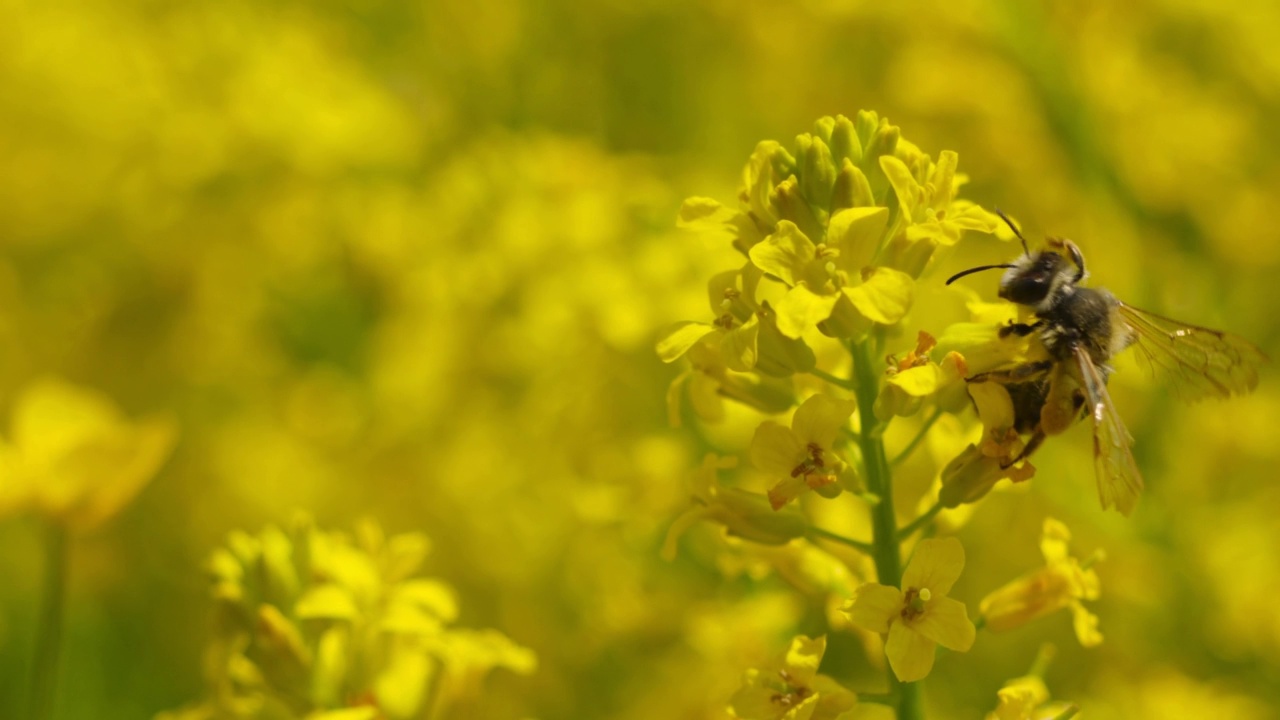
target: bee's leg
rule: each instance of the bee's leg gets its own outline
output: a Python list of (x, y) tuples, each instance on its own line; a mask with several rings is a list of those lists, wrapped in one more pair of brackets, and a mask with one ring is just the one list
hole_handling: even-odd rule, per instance
[(1006, 462), (1001, 462), (1001, 469), (1005, 469), (1022, 461), (1030, 457), (1043, 443), (1047, 437), (1046, 433), (1042, 430), (1037, 428), (1022, 450), (1017, 456)]
[(1039, 378), (1053, 368), (1054, 362), (1050, 360), (1021, 364), (1006, 371), (994, 371), (978, 374), (965, 379), (969, 383), (994, 382), (1005, 384), (1028, 382)]
[(1011, 323), (1000, 328), (997, 335), (1002, 339), (1012, 335), (1019, 337), (1025, 337), (1041, 327), (1044, 323), (1042, 320), (1031, 324), (1021, 323)]

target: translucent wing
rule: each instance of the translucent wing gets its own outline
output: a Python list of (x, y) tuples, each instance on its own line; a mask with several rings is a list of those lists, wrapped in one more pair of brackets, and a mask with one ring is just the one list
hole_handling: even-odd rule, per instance
[(1089, 413), (1094, 423), (1094, 448), (1095, 470), (1101, 504), (1104, 510), (1114, 505), (1123, 515), (1129, 516), (1135, 507), (1144, 485), (1141, 475), (1131, 451), (1133, 439), (1125, 427), (1114, 406), (1107, 390), (1105, 379), (1085, 349), (1077, 347), (1074, 352), (1080, 372), (1082, 387), (1086, 395)]
[(1188, 402), (1212, 396), (1223, 398), (1252, 391), (1258, 383), (1258, 368), (1267, 358), (1256, 346), (1241, 337), (1224, 332), (1188, 324), (1122, 304), (1118, 307), (1120, 315), (1132, 331), (1131, 337), (1140, 363), (1146, 365), (1152, 373), (1167, 381), (1175, 394)]

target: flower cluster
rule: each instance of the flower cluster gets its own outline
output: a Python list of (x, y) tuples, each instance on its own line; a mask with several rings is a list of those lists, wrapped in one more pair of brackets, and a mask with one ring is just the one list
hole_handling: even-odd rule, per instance
[(476, 692), (483, 677), (497, 667), (528, 674), (536, 668), (535, 656), (497, 631), (450, 628), (460, 610), (452, 589), (441, 581), (416, 575), (431, 546), (427, 538), (417, 532), (388, 537), (371, 521), (358, 525), (353, 534), (322, 531), (305, 518), (298, 518), (287, 531), (271, 525), (255, 535), (236, 531), (211, 559), (212, 592), (218, 606), (218, 631), (208, 654), (209, 698), (203, 704), (166, 716), (171, 720), (198, 720), (206, 718), (292, 718), (314, 720), (407, 720), (434, 715), (460, 698)]
[[(1065, 552), (1069, 533), (1061, 522), (1046, 520), (1043, 545), (1047, 566), (987, 595), (975, 624), (963, 599), (951, 596), (965, 563), (965, 549), (956, 537), (928, 537), (906, 547), (911, 559), (902, 570), (903, 545), (941, 513), (980, 501), (1001, 481), (1023, 482), (1033, 476), (1023, 413), (1027, 390), (972, 378), (1048, 358), (1038, 335), (1002, 331), (1008, 323), (1027, 321), (1025, 308), (982, 301), (969, 290), (942, 287), (930, 273), (969, 230), (1009, 240), (997, 217), (956, 195), (963, 182), (953, 151), (932, 158), (902, 138), (897, 128), (870, 112), (822, 119), (788, 151), (779, 142), (760, 142), (747, 164), (736, 209), (707, 198), (690, 198), (680, 210), (681, 226), (726, 237), (744, 258), (743, 265), (715, 274), (708, 284), (708, 317), (672, 326), (656, 343), (663, 361), (686, 363), (668, 394), (670, 417), (710, 425), (726, 420), (725, 400), (760, 416), (745, 451), (750, 467), (716, 450), (707, 455), (692, 487), (693, 506), (672, 525), (663, 553), (673, 559), (679, 538), (703, 521), (721, 526), (736, 542), (762, 548), (753, 554), (802, 592), (818, 594), (829, 590), (796, 577), (788, 564), (799, 546), (844, 566), (854, 581), (841, 598), (844, 612), (827, 615), (831, 631), (854, 629), (874, 653), (882, 649), (890, 671), (888, 701), (905, 720), (923, 717), (916, 683), (931, 674), (940, 646), (961, 653), (973, 647), (980, 627), (1003, 632), (1061, 608), (1071, 608), (1083, 645), (1097, 644), (1096, 620), (1080, 602), (1098, 597), (1097, 576)], [(729, 706), (736, 717), (752, 720), (843, 718), (857, 697), (817, 670), (826, 641), (799, 636), (779, 667), (751, 671)], [(928, 471), (937, 497), (919, 496), (921, 512), (905, 520), (895, 508), (895, 470), (937, 425)], [(1041, 718), (1047, 695), (1039, 678), (1027, 676), (1001, 690), (997, 718)], [(940, 303), (965, 309), (941, 323), (929, 308)], [(887, 446), (900, 446), (891, 462)]]

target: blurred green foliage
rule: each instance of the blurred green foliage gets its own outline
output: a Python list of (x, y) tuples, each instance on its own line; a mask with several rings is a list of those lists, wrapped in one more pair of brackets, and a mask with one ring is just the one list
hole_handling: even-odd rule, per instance
[[(181, 706), (203, 694), (201, 658), (214, 626), (205, 562), (231, 531), (278, 523), (300, 507), (330, 527), (373, 516), (391, 532), (422, 531), (435, 542), (425, 569), (458, 590), (460, 626), (496, 628), (538, 655), (537, 674), (497, 673), (454, 718), (722, 718), (744, 671), (779, 655), (795, 634), (822, 632), (829, 604), (822, 591), (796, 592), (784, 559), (726, 545), (711, 527), (690, 534), (673, 564), (657, 557), (666, 529), (687, 504), (685, 479), (708, 449), (743, 447), (751, 427), (731, 424), (698, 437), (669, 429), (662, 395), (673, 374), (651, 346), (665, 323), (705, 313), (705, 277), (733, 265), (731, 250), (673, 229), (684, 195), (735, 196), (740, 165), (760, 138), (787, 141), (822, 115), (876, 108), (924, 148), (957, 150), (971, 179), (965, 197), (1015, 214), (1029, 233), (1071, 236), (1087, 253), (1095, 281), (1140, 306), (1245, 335), (1277, 355), (1280, 243), (1269, 214), (1280, 189), (1280, 9), (1274, 4), (1152, 0), (1135, 3), (905, 2), (520, 2), (516, 0), (189, 3), (2, 0), (0, 59), (0, 400), (8, 408), (35, 379), (54, 374), (110, 395), (132, 417), (164, 412), (181, 428), (173, 458), (131, 506), (98, 532), (75, 540), (58, 718), (134, 719)], [(1280, 708), (1280, 614), (1275, 611), (1280, 401), (1273, 371), (1248, 399), (1183, 407), (1123, 362), (1112, 389), (1135, 437), (1149, 492), (1132, 521), (1097, 510), (1087, 432), (1079, 428), (1045, 448), (1029, 490), (993, 494), (959, 532), (966, 544), (1002, 552), (974, 558), (951, 595), (973, 606), (988, 591), (1042, 564), (1036, 542), (1046, 514), (1067, 521), (1083, 554), (1102, 547), (1101, 648), (1080, 649), (1061, 614), (1016, 635), (983, 635), (962, 663), (940, 662), (929, 683), (929, 717), (975, 718), (994, 707), (997, 688), (1026, 670), (1043, 640), (1061, 646), (1046, 682), (1093, 718), (1270, 717)], [(43, 557), (35, 520), (6, 517), (0, 528), (0, 717), (21, 717)], [(874, 672), (852, 634), (831, 636), (821, 670), (854, 688)], [(979, 262), (1002, 262), (1009, 246), (978, 240), (937, 265), (922, 283)]]

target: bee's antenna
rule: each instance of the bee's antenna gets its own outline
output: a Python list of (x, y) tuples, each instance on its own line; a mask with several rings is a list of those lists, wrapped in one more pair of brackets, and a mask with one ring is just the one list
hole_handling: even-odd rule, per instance
[(1019, 239), (1024, 249), (1026, 256), (1030, 257), (1027, 241), (1013, 222), (1004, 212), (997, 207), (995, 210), (996, 214), (1004, 221)]
[(956, 280), (967, 275), (974, 273), (991, 269), (1007, 269), (1016, 267), (1012, 264), (994, 264), (975, 267), (959, 272), (948, 279), (945, 284), (949, 285)]

